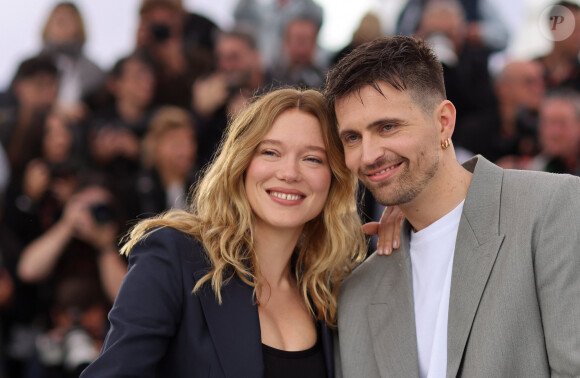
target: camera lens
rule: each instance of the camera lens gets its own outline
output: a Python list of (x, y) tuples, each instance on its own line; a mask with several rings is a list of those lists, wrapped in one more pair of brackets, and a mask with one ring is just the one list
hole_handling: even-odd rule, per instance
[(91, 213), (95, 221), (100, 224), (104, 224), (110, 222), (113, 218), (114, 214), (112, 209), (108, 205), (101, 203), (91, 206)]
[(156, 42), (163, 42), (169, 39), (171, 35), (169, 26), (164, 24), (152, 24), (150, 27), (150, 31), (153, 38)]

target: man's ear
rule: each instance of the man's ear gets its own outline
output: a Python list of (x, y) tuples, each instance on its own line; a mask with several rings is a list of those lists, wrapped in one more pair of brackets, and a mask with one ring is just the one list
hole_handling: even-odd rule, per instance
[(448, 100), (443, 100), (437, 107), (435, 111), (435, 120), (439, 126), (439, 130), (441, 134), (441, 140), (452, 137), (454, 131), (456, 118), (456, 110), (452, 102)]

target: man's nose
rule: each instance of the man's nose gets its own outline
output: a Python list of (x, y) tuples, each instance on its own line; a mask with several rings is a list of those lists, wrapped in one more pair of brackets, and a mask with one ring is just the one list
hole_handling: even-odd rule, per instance
[(365, 165), (372, 165), (384, 155), (384, 146), (375, 139), (377, 138), (370, 137), (366, 137), (368, 138), (363, 138), (362, 143), (361, 149), (362, 149), (361, 155), (362, 163)]

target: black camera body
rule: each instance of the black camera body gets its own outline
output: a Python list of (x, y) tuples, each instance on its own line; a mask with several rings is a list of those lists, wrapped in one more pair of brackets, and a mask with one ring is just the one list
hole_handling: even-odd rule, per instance
[(156, 43), (162, 43), (170, 39), (171, 35), (171, 31), (170, 26), (162, 23), (155, 23), (150, 26), (150, 32), (153, 39)]
[(108, 205), (103, 203), (98, 203), (91, 206), (90, 210), (94, 220), (99, 224), (105, 224), (111, 222), (114, 218), (114, 212), (112, 208)]

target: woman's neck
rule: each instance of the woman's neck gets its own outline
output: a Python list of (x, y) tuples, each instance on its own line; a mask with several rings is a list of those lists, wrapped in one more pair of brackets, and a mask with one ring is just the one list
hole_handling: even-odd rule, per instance
[(265, 280), (270, 287), (281, 287), (295, 283), (291, 267), (291, 259), (297, 243), (302, 231), (301, 229), (277, 229), (270, 227), (263, 227), (256, 225), (254, 235), (254, 245), (259, 264), (259, 279)]

